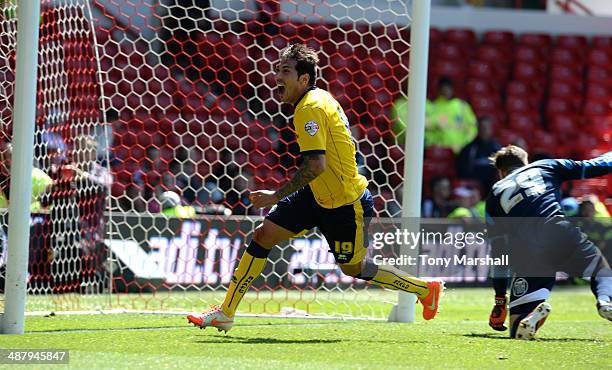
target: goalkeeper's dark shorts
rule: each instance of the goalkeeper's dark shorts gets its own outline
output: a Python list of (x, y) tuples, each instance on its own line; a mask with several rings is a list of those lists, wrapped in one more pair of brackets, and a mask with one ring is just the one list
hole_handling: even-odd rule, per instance
[(526, 231), (520, 230), (517, 234), (512, 236), (509, 246), (510, 266), (512, 270), (517, 276), (525, 277), (554, 277), (556, 272), (564, 272), (570, 276), (588, 278), (593, 277), (605, 263), (605, 259), (597, 246), (591, 242), (585, 234), (568, 220), (564, 218), (554, 218), (541, 223), (534, 223), (533, 228)]
[(320, 231), (328, 242), (330, 250), (334, 255), (337, 263), (344, 264), (355, 264), (360, 262), (365, 258), (367, 251), (369, 221), (373, 214), (373, 201), (371, 193), (366, 189), (358, 201), (337, 208), (327, 209), (318, 205), (309, 186), (307, 186), (279, 201), (271, 210), (266, 219), (296, 234), (318, 227)]
[(599, 248), (587, 238), (581, 230), (567, 221), (559, 221), (547, 230), (546, 237), (539, 240), (540, 245), (529, 246), (534, 253), (522, 257), (521, 264), (511, 266), (516, 275), (511, 285), (511, 293), (509, 306), (511, 315), (516, 314), (522, 315), (531, 312), (538, 304), (547, 299), (555, 284), (556, 272), (563, 272), (572, 277), (579, 277), (593, 280), (595, 276), (610, 276), (610, 269), (608, 263)]

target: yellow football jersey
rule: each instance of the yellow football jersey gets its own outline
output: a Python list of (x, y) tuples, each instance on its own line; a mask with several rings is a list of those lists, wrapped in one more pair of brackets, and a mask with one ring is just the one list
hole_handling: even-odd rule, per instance
[(348, 120), (343, 110), (339, 104), (327, 91), (312, 87), (298, 102), (295, 108), (293, 123), (301, 153), (313, 152), (325, 153), (327, 167), (324, 172), (309, 184), (316, 200), (319, 205), (325, 208), (336, 208), (354, 202), (360, 198), (368, 184), (364, 176), (358, 173), (356, 161), (356, 149), (351, 137)]

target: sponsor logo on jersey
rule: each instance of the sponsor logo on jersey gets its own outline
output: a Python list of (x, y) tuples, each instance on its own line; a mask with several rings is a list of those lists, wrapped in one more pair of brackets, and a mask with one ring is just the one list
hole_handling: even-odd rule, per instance
[(310, 136), (314, 136), (318, 131), (319, 129), (319, 125), (314, 121), (308, 121), (305, 125), (305, 130)]

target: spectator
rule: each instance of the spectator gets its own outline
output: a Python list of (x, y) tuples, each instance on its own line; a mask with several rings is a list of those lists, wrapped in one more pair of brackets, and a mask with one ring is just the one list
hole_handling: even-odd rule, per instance
[(74, 138), (73, 153), (74, 163), (65, 167), (73, 169), (75, 174), (76, 198), (79, 206), (80, 248), (82, 256), (82, 268), (81, 285), (82, 289), (89, 290), (95, 289), (103, 280), (99, 275), (102, 270), (102, 264), (106, 250), (104, 245), (105, 227), (104, 211), (106, 207), (106, 197), (113, 180), (112, 176), (108, 168), (102, 166), (98, 160), (99, 156), (99, 144), (95, 136), (84, 136)]
[(140, 167), (132, 174), (132, 182), (126, 191), (126, 196), (122, 197), (120, 204), (121, 208), (127, 211), (132, 210), (139, 212), (149, 211), (155, 213), (161, 212), (159, 200), (161, 194), (165, 191), (176, 190), (174, 176), (167, 171), (167, 164), (162, 158), (158, 148), (152, 146), (146, 149), (145, 157), (141, 162)]
[(144, 185), (147, 181), (147, 177), (153, 172), (159, 174), (158, 170), (164, 167), (159, 149), (153, 146), (146, 148), (145, 154), (145, 158), (141, 163), (139, 168), (135, 171), (132, 177), (133, 182), (139, 185)]
[(487, 194), (497, 179), (497, 172), (493, 165), (490, 163), (489, 156), (501, 148), (500, 144), (493, 138), (493, 122), (490, 117), (486, 116), (478, 119), (478, 133), (475, 139), (461, 150), (457, 159), (457, 170), (460, 178), (469, 179), (475, 179), (480, 182), (482, 191)]
[(582, 200), (579, 206), (576, 222), (583, 232), (600, 248), (608, 260), (612, 256), (612, 228), (609, 222), (607, 223), (601, 222), (596, 216), (596, 204), (589, 198)]
[(484, 219), (484, 209), (485, 203), (482, 201), (479, 190), (465, 187), (458, 187), (453, 192), (457, 201), (457, 207), (448, 214), (447, 218), (455, 218), (468, 219), (473, 218), (480, 219)]
[[(11, 143), (3, 143), (0, 147), (0, 208), (8, 208), (10, 197), (10, 170), (12, 162), (12, 154), (13, 148)], [(40, 211), (42, 207), (40, 201), (41, 197), (49, 190), (53, 183), (52, 179), (43, 171), (33, 166), (32, 173), (32, 189), (31, 212), (35, 212)]]
[(81, 233), (82, 229), (79, 205), (80, 188), (76, 178), (76, 164), (67, 153), (60, 148), (48, 149), (54, 145), (44, 141), (43, 146), (49, 154), (48, 163), (50, 167), (49, 175), (53, 180), (53, 185), (47, 194), (41, 199), (41, 203), (49, 209), (47, 224), (50, 231), (50, 246), (52, 251), (51, 272), (54, 293), (63, 293), (80, 291), (80, 282), (82, 275), (82, 253), (81, 245), (82, 237)]
[[(30, 276), (28, 282), (29, 286), (35, 289), (45, 289), (49, 287), (49, 278), (51, 269), (50, 260), (50, 251), (49, 228), (43, 217), (31, 217), (28, 269)], [(0, 146), (0, 208), (8, 208), (10, 197), (10, 171), (12, 163), (12, 144), (4, 142)], [(41, 201), (49, 192), (53, 184), (52, 179), (43, 171), (35, 167), (32, 170), (32, 196), (30, 209), (33, 214), (42, 212), (43, 207)]]
[[(454, 89), (452, 80), (447, 77), (443, 77), (439, 80), (438, 87), (439, 96), (433, 101), (427, 101), (426, 110), (425, 146), (437, 145), (452, 148), (456, 153), (476, 137), (476, 118), (469, 104), (461, 99), (454, 96)], [(394, 122), (392, 129), (395, 133), (399, 144), (403, 144), (407, 127), (408, 107), (408, 99), (403, 96), (394, 102), (392, 109), (392, 115)]]
[(160, 197), (161, 209), (161, 213), (166, 216), (170, 217), (183, 218), (193, 218), (196, 214), (195, 209), (191, 206), (183, 206), (181, 200), (180, 196), (175, 192), (171, 191), (167, 191), (162, 193)]
[(240, 214), (244, 215), (248, 214), (247, 206), (251, 203), (248, 199), (248, 178), (243, 174), (238, 166), (234, 161), (234, 154), (230, 151), (225, 149), (221, 151), (219, 161), (212, 167), (211, 174), (206, 180), (205, 188), (209, 190), (210, 194), (209, 199), (214, 203), (224, 203), (231, 209), (233, 214)]
[(89, 185), (100, 186), (105, 188), (110, 186), (113, 180), (111, 172), (97, 161), (98, 157), (99, 143), (93, 136), (82, 136), (75, 138), (73, 151), (74, 163), (73, 168), (76, 174), (76, 181), (84, 181)]
[(401, 145), (405, 144), (405, 137), (407, 125), (408, 113), (408, 100), (406, 96), (402, 95), (393, 103), (391, 110), (392, 125), (391, 128), (395, 135), (397, 143)]
[(204, 203), (200, 197), (203, 197), (205, 192), (201, 191), (204, 187), (203, 179), (196, 169), (196, 163), (201, 162), (201, 156), (196, 149), (189, 149), (181, 148), (176, 151), (176, 157), (170, 164), (170, 172), (174, 175), (176, 188), (180, 190), (183, 199), (185, 200), (186, 204), (192, 205), (196, 205), (199, 203)]
[(445, 177), (435, 177), (431, 182), (432, 197), (424, 200), (422, 206), (421, 216), (425, 218), (441, 218), (446, 217), (453, 210), (454, 206), (450, 200), (451, 194), (451, 184), (449, 179)]
[(568, 217), (573, 217), (577, 215), (579, 208), (579, 204), (575, 197), (566, 197), (564, 198), (563, 198), (560, 204), (561, 204), (564, 214)]
[(470, 105), (463, 100), (454, 96), (454, 88), (452, 80), (447, 77), (442, 77), (438, 83), (438, 97), (433, 101), (427, 101), (426, 110), (425, 146), (438, 145), (452, 148), (456, 154), (460, 149), (473, 140), (476, 135), (476, 118)]
[(606, 207), (604, 203), (600, 201), (597, 195), (593, 194), (589, 194), (582, 197), (582, 201), (590, 201), (594, 206), (594, 212), (595, 212), (594, 216), (595, 218), (609, 223), (611, 216)]

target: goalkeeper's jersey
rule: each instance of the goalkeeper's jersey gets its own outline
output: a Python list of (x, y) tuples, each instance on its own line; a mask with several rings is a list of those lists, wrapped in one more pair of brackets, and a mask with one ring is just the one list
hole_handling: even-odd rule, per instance
[(497, 182), (493, 187), (486, 204), (486, 212), (489, 217), (536, 217), (549, 219), (555, 217), (565, 217), (560, 202), (561, 197), (560, 190), (562, 182), (569, 180), (576, 180), (604, 176), (612, 173), (612, 151), (601, 156), (590, 160), (576, 161), (565, 159), (552, 159), (540, 160), (511, 172), (507, 177)]
[(354, 202), (360, 198), (368, 184), (364, 176), (358, 174), (356, 159), (356, 148), (351, 136), (348, 119), (338, 102), (326, 91), (312, 86), (296, 103), (293, 121), (301, 153), (316, 153), (325, 154), (326, 160), (326, 168), (324, 172), (309, 184), (317, 203), (324, 208), (336, 208)]

